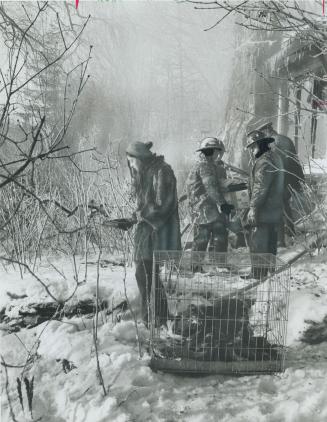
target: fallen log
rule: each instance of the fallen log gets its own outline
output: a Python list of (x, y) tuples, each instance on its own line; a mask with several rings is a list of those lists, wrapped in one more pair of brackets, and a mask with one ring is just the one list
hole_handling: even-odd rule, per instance
[[(61, 320), (64, 318), (69, 318), (83, 316), (90, 317), (94, 315), (96, 306), (94, 299), (86, 299), (73, 304), (59, 304), (56, 302), (34, 303), (22, 306), (18, 309), (18, 317), (13, 317), (6, 313), (12, 310), (12, 306), (8, 305), (8, 309), (4, 308), (0, 311), (0, 323), (5, 325), (2, 329), (11, 332), (16, 332), (23, 328), (32, 328), (43, 323), (43, 322), (51, 320)], [(99, 304), (99, 310), (104, 311), (106, 315), (110, 315), (116, 311), (123, 311), (127, 309), (127, 301), (125, 300), (113, 307), (109, 307), (109, 302), (106, 300), (102, 300)]]
[[(105, 268), (109, 266), (109, 265), (116, 266), (125, 267), (126, 263), (122, 260), (108, 259), (103, 259), (101, 260), (100, 261), (100, 266), (101, 268)], [(98, 264), (97, 261), (87, 261), (87, 265), (96, 265)], [(83, 261), (82, 264), (85, 264), (85, 261)]]
[(13, 300), (26, 298), (27, 296), (26, 294), (20, 295), (14, 293), (8, 292), (5, 293), (11, 298), (9, 299), (12, 299)]

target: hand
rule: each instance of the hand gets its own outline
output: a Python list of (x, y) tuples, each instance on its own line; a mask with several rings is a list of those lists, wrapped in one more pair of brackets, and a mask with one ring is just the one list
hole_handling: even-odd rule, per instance
[(143, 218), (141, 214), (141, 211), (136, 211), (134, 214), (137, 222), (139, 222), (143, 221)]
[(138, 213), (138, 211), (134, 211), (131, 216), (131, 220), (135, 221), (133, 222), (138, 222), (139, 217), (138, 216), (139, 211)]
[(247, 216), (247, 222), (248, 224), (253, 226), (255, 223), (255, 216), (254, 209), (252, 208), (250, 208)]

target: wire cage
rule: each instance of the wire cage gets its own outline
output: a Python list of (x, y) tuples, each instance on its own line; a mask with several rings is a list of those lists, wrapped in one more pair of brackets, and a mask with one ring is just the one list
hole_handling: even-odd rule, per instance
[[(179, 373), (210, 374), (250, 374), (282, 372), (284, 368), (286, 335), (289, 301), (290, 267), (271, 254), (226, 254), (210, 252), (180, 251), (156, 251), (154, 255), (150, 310), (150, 333), (151, 369)], [(253, 274), (253, 278), (242, 278), (243, 274)]]

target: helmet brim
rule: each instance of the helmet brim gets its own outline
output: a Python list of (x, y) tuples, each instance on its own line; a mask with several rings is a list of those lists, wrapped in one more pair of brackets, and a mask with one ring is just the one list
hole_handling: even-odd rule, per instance
[(219, 147), (206, 147), (198, 149), (197, 148), (196, 152), (201, 152), (207, 150), (214, 149), (219, 151), (223, 151), (223, 149)]
[(255, 140), (247, 145), (246, 148), (252, 147), (254, 144), (262, 142), (271, 143), (275, 141), (275, 139), (271, 137), (265, 137), (267, 138), (263, 138), (256, 140)]

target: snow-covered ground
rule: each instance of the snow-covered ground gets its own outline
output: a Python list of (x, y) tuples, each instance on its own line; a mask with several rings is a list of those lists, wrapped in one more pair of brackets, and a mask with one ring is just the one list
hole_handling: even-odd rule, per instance
[[(38, 344), (38, 358), (28, 369), (25, 376), (30, 379), (34, 376), (33, 419), (51, 422), (163, 421), (168, 422), (180, 421), (273, 422), (325, 422), (327, 418), (327, 341), (315, 346), (303, 344), (300, 340), (301, 334), (309, 324), (305, 320), (321, 321), (327, 311), (327, 276), (326, 269), (327, 251), (311, 258), (307, 256), (293, 266), (292, 272), (291, 291), (287, 342), (289, 349), (286, 370), (284, 374), (240, 377), (214, 376), (193, 378), (152, 372), (149, 366), (149, 356), (145, 350), (149, 334), (142, 323), (138, 325), (139, 337), (143, 346), (143, 354), (140, 358), (133, 318), (128, 311), (119, 323), (113, 317), (99, 318), (99, 359), (106, 389), (108, 394), (104, 396), (96, 371), (96, 359), (92, 336), (92, 320), (84, 318), (46, 322), (32, 329), (23, 329), (17, 333), (8, 334), (2, 330), (1, 354), (8, 365), (24, 365), (28, 350)], [(12, 316), (16, 314), (19, 305), (49, 300), (42, 286), (28, 274), (21, 279), (18, 271), (8, 267), (0, 270), (0, 308), (11, 306)], [(56, 261), (57, 271), (46, 262), (36, 273), (49, 284), (50, 291), (57, 297), (67, 298), (74, 288), (73, 273), (65, 261)], [(124, 299), (124, 268), (108, 264), (100, 273), (100, 296), (114, 305)], [(20, 422), (30, 420), (25, 392), (22, 387), (25, 416), (18, 399), (16, 378), (20, 375), (22, 368), (8, 368), (8, 390), (16, 420)], [(90, 265), (86, 282), (78, 288), (73, 301), (95, 297), (96, 265)], [(126, 284), (128, 295), (134, 310), (138, 312), (138, 295), (132, 267), (127, 269)], [(6, 391), (6, 375), (2, 366), (2, 422), (11, 420)], [(66, 373), (62, 367), (64, 358), (76, 367)], [(6, 292), (19, 295), (27, 294), (27, 298), (11, 299)], [(82, 263), (80, 267), (82, 277), (84, 268)]]

